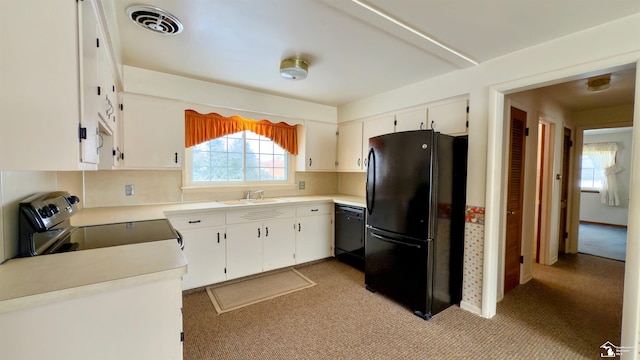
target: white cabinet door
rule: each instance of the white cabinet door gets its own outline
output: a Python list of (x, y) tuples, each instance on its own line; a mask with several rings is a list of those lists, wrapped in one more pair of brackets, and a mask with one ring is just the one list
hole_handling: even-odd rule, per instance
[(262, 241), (263, 249), (263, 271), (267, 271), (293, 265), (295, 264), (295, 238), (294, 223), (293, 219), (286, 219), (267, 222), (263, 224), (264, 237)]
[(434, 130), (444, 134), (455, 135), (462, 135), (467, 133), (467, 99), (462, 99), (456, 101), (431, 107), (428, 108), (428, 118), (429, 128), (433, 127)]
[(394, 120), (393, 116), (384, 116), (365, 120), (363, 123), (363, 137), (362, 146), (363, 144), (362, 152), (364, 161), (363, 164), (366, 170), (368, 160), (369, 144), (369, 139), (373, 137), (394, 132)]
[(231, 226), (227, 226), (227, 241), (226, 248), (227, 270), (227, 279), (232, 279), (262, 272), (262, 244), (264, 233), (262, 227), (262, 223), (247, 223)]
[(415, 110), (397, 114), (395, 117), (396, 121), (396, 125), (395, 130), (396, 132), (428, 129), (430, 127), (427, 123), (427, 108), (423, 109)]
[(343, 171), (360, 171), (363, 167), (363, 162), (362, 149), (363, 125), (361, 121), (348, 122), (350, 123), (340, 124), (338, 127), (338, 165), (337, 169)]
[(183, 290), (197, 288), (226, 280), (225, 268), (226, 266), (226, 245), (224, 227), (217, 227), (215, 228), (204, 228), (185, 231), (181, 231), (184, 243), (184, 254), (188, 262), (188, 272), (183, 276), (182, 287)]
[(124, 129), (123, 133), (124, 141), (124, 167), (129, 168), (181, 168), (184, 151), (184, 103), (177, 101), (134, 94), (123, 94), (124, 117), (123, 122)]
[(337, 140), (336, 131), (337, 133), (337, 124), (307, 121), (305, 125), (299, 126), (298, 135), (299, 154), (297, 156), (297, 171), (335, 171)]
[(298, 264), (326, 258), (332, 256), (332, 217), (330, 213), (322, 215), (305, 217), (297, 219), (296, 240), (296, 263)]
[(98, 130), (101, 92), (99, 77), (99, 61), (98, 57), (100, 38), (96, 10), (92, 1), (86, 2), (79, 2), (80, 19), (79, 23), (80, 29), (80, 37), (81, 59), (80, 63), (82, 78), (82, 93), (80, 127), (80, 157), (81, 162), (97, 164), (99, 160), (99, 141)]

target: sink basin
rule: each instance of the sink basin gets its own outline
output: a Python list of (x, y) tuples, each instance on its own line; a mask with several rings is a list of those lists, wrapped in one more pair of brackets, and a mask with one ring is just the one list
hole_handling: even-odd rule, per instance
[(281, 202), (287, 201), (282, 199), (274, 198), (265, 198), (263, 199), (247, 199), (233, 200), (219, 201), (220, 203), (228, 205), (254, 204), (255, 204)]

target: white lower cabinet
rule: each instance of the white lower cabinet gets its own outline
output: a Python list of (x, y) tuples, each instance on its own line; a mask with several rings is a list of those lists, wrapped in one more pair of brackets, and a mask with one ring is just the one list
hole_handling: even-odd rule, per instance
[(226, 262), (225, 216), (224, 212), (204, 212), (167, 217), (173, 227), (181, 233), (184, 244), (184, 254), (188, 261), (187, 272), (183, 277), (182, 286), (183, 290), (201, 287), (226, 280), (225, 268)]
[(185, 245), (184, 252), (188, 262), (188, 271), (183, 277), (183, 290), (201, 287), (220, 282), (329, 257), (333, 255), (333, 202), (323, 202), (275, 207), (260, 205), (246, 207), (242, 210), (233, 210), (223, 211), (219, 209), (183, 215), (167, 215), (172, 225), (181, 233)]
[(262, 240), (263, 256), (263, 271), (267, 271), (290, 266), (295, 264), (295, 235), (293, 219), (287, 219), (264, 223), (264, 236)]
[(296, 263), (298, 264), (325, 258), (332, 256), (333, 245), (332, 204), (327, 203), (317, 204), (297, 206), (296, 213)]
[(188, 272), (183, 277), (183, 281), (182, 286), (183, 290), (196, 288), (219, 282), (226, 280), (225, 268), (226, 264), (226, 252), (225, 227), (215, 227), (213, 228), (205, 228), (185, 231), (181, 231), (184, 243), (184, 253), (188, 262)]
[(227, 279), (232, 279), (262, 272), (262, 237), (264, 232), (261, 223), (248, 223), (246, 224), (227, 226), (227, 250), (226, 254), (227, 262)]

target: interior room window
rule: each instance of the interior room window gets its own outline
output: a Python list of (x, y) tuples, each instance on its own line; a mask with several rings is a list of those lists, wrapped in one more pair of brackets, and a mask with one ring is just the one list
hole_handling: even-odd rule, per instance
[(188, 167), (193, 185), (201, 185), (227, 183), (225, 184), (252, 182), (286, 182), (288, 178), (288, 153), (270, 139), (247, 130), (216, 138), (196, 145), (188, 149)]
[(581, 188), (587, 190), (598, 190), (602, 189), (604, 182), (604, 172), (602, 168), (597, 166), (587, 155), (582, 155), (581, 180)]

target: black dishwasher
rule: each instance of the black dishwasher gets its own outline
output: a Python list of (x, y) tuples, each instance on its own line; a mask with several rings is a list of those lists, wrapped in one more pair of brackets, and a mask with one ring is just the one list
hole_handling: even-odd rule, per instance
[(336, 258), (360, 270), (364, 271), (364, 257), (365, 253), (364, 249), (365, 229), (365, 209), (360, 207), (337, 204), (335, 206), (335, 254)]

